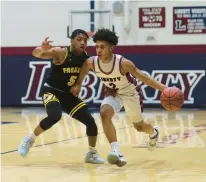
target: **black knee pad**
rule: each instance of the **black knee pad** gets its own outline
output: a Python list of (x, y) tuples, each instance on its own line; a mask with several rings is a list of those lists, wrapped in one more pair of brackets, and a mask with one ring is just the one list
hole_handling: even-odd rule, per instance
[(60, 120), (62, 116), (61, 105), (57, 102), (50, 102), (46, 107), (46, 111), (48, 116), (40, 122), (40, 125), (43, 130), (46, 130), (50, 128)]
[(57, 122), (61, 119), (62, 115), (61, 107), (60, 103), (56, 102), (51, 102), (51, 104), (50, 102), (46, 108), (47, 114), (49, 118), (50, 119), (56, 122)]
[(88, 108), (84, 107), (82, 108), (73, 115), (74, 118), (81, 122), (85, 125), (86, 125), (86, 134), (89, 136), (97, 136), (98, 130), (94, 119), (87, 109)]
[(97, 136), (98, 131), (97, 126), (93, 117), (90, 115), (92, 117), (88, 118), (89, 121), (87, 127), (86, 134), (89, 136)]

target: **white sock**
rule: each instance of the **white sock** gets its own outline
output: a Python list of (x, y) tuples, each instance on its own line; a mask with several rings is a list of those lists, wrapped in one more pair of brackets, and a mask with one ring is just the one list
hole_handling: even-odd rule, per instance
[(37, 136), (33, 133), (29, 136), (35, 141), (37, 137)]
[(97, 153), (97, 151), (95, 147), (93, 147), (89, 146), (89, 151), (93, 153)]
[(112, 142), (111, 145), (111, 147), (113, 151), (117, 151), (118, 153), (119, 149), (119, 145), (118, 142)]
[(150, 134), (150, 138), (154, 138), (157, 134), (157, 132), (155, 128), (153, 134)]

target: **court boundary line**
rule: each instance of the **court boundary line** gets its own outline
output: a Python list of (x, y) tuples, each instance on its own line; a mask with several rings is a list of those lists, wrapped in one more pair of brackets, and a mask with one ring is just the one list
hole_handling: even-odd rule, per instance
[[(33, 146), (32, 148), (35, 148), (47, 145), (50, 145), (59, 143), (72, 140), (79, 139), (87, 137), (87, 135), (83, 136), (81, 136), (79, 137), (66, 139), (58, 141), (51, 142), (43, 144)], [(13, 149), (15, 150), (10, 150), (5, 152), (1, 152), (0, 154), (3, 155), (10, 153), (16, 152), (19, 150), (17, 149)], [(119, 128), (115, 130), (120, 130), (128, 128), (133, 127), (133, 125), (130, 125), (130, 126), (122, 128)], [(99, 132), (101, 133), (97, 133), (99, 134), (97, 135), (104, 134), (104, 132)]]
[[(33, 146), (33, 148), (41, 147), (42, 146), (55, 144), (63, 142), (72, 140), (79, 139), (87, 137), (87, 135), (83, 136), (82, 136), (74, 138), (67, 139), (53, 142), (51, 142), (39, 145)], [(4, 155), (10, 153), (16, 152), (19, 150), (17, 149), (13, 150), (11, 150), (4, 152), (1, 153), (1, 155)], [(131, 126), (116, 129), (116, 130), (120, 130), (133, 127), (133, 125), (129, 125)], [(204, 124), (200, 124), (196, 126), (193, 127), (197, 128), (202, 126), (205, 127), (206, 125), (206, 124), (202, 123)], [(185, 139), (191, 137), (193, 137), (188, 135), (187, 136), (182, 139)], [(97, 133), (99, 134), (97, 135), (104, 134), (104, 132), (99, 132), (101, 133)], [(196, 134), (199, 134), (203, 131), (205, 131), (205, 129), (201, 131)], [(162, 139), (166, 137), (165, 135)], [(137, 148), (141, 148), (139, 147), (134, 147)], [(171, 144), (175, 144), (177, 143), (173, 143)], [(186, 133), (185, 131), (184, 133)], [(177, 134), (176, 132), (175, 134)], [(170, 134), (169, 136), (171, 136)]]

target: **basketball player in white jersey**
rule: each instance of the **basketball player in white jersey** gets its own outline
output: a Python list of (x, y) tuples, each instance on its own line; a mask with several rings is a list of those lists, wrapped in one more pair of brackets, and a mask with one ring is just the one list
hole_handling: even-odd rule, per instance
[(120, 55), (114, 54), (112, 53), (113, 49), (118, 43), (118, 38), (115, 33), (107, 29), (100, 29), (93, 35), (93, 40), (96, 44), (96, 50), (97, 56), (88, 59), (84, 64), (81, 70), (80, 76), (75, 85), (71, 88), (71, 92), (78, 97), (80, 91), (82, 82), (84, 78), (88, 73), (91, 68), (106, 86), (114, 90), (116, 94), (106, 96), (102, 102), (100, 110), (100, 114), (102, 121), (103, 128), (106, 136), (110, 144), (112, 149), (107, 158), (108, 162), (111, 164), (115, 164), (120, 167), (125, 165), (127, 163), (126, 160), (120, 152), (119, 147), (117, 140), (116, 131), (114, 126), (112, 122), (112, 118), (114, 114), (119, 112), (122, 107), (124, 107), (128, 118), (133, 124), (136, 130), (140, 132), (144, 132), (150, 135), (149, 136), (148, 149), (151, 151), (156, 148), (156, 144), (159, 136), (159, 131), (157, 127), (153, 127), (151, 124), (145, 123), (142, 117), (139, 95), (136, 89), (137, 85), (136, 78), (140, 80), (145, 84), (155, 89), (162, 91), (166, 86), (149, 77), (143, 73), (129, 60)]

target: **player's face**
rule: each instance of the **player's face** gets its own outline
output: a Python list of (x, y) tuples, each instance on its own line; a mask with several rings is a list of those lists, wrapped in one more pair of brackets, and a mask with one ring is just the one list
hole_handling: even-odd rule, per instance
[(111, 46), (108, 42), (104, 41), (96, 41), (96, 54), (101, 58), (99, 59), (104, 59), (109, 57), (112, 53), (113, 46)]
[(73, 40), (72, 38), (71, 44), (72, 42), (72, 47), (78, 52), (84, 52), (86, 50), (87, 44), (88, 39), (87, 36), (84, 35), (84, 34), (81, 34), (77, 35)]

